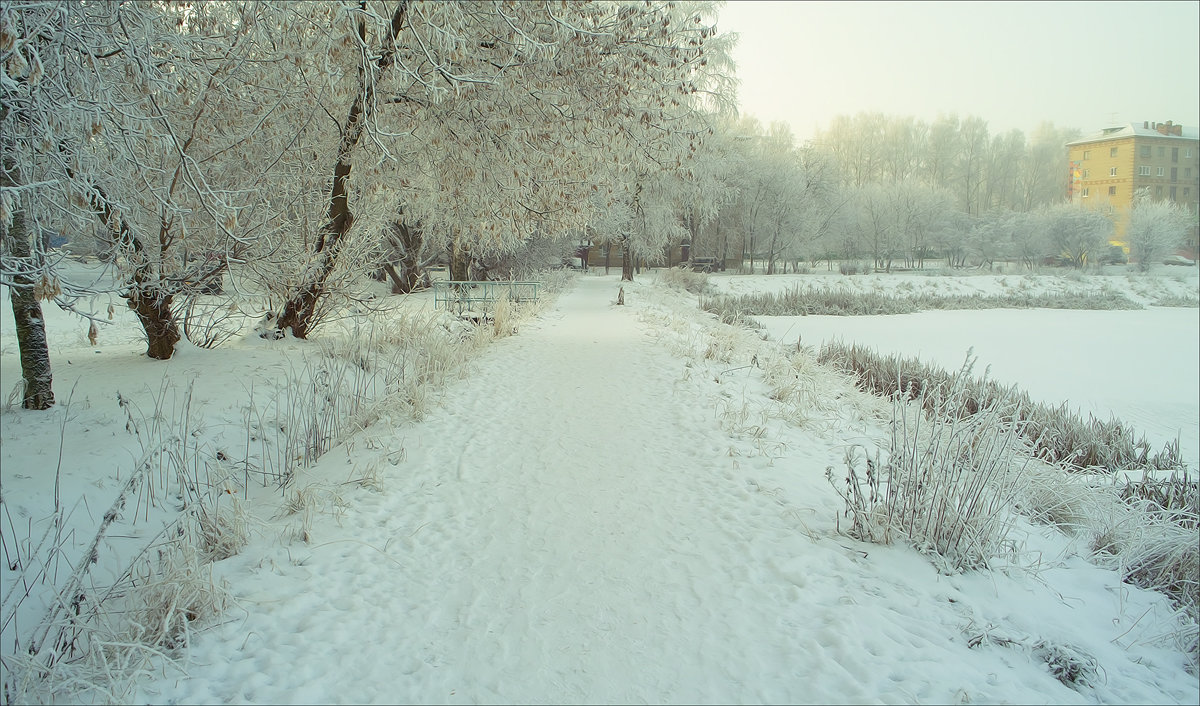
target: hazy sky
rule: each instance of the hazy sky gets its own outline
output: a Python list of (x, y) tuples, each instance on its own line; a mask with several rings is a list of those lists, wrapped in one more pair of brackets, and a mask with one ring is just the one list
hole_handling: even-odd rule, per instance
[(1200, 2), (775, 2), (734, 0), (719, 10), (718, 30), (741, 35), (733, 56), (738, 64), (740, 110), (764, 121), (787, 120), (800, 140), (810, 138), (836, 115), (872, 111), (933, 121), (941, 112), (985, 118), (992, 135), (1015, 128), (1029, 134), (1042, 120), (1090, 133), (1112, 124), (1173, 121), (1190, 126), (1200, 125)]

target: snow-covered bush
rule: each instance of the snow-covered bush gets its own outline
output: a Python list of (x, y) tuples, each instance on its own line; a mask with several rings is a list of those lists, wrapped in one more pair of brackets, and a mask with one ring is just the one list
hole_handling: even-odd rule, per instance
[(1145, 272), (1165, 255), (1170, 254), (1176, 246), (1185, 241), (1190, 219), (1186, 208), (1172, 202), (1163, 200), (1156, 201), (1140, 196), (1131, 209), (1126, 235), (1130, 248), (1130, 254), (1137, 263), (1140, 271)]

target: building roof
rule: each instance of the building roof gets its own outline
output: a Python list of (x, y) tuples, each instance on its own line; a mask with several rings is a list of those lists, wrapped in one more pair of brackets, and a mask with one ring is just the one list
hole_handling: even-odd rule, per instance
[(1200, 128), (1184, 126), (1174, 126), (1182, 128), (1181, 135), (1174, 135), (1164, 134), (1154, 127), (1155, 123), (1148, 123), (1149, 127), (1130, 124), (1105, 128), (1100, 131), (1068, 143), (1067, 146), (1132, 137), (1152, 137), (1173, 139), (1194, 140), (1200, 139)]

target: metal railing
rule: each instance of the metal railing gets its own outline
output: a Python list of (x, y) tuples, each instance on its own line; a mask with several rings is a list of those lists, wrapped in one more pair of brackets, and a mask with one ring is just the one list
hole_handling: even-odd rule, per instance
[(490, 281), (464, 281), (442, 280), (433, 282), (435, 308), (444, 308), (460, 313), (471, 309), (474, 304), (492, 304), (503, 296), (514, 302), (537, 301), (540, 282)]

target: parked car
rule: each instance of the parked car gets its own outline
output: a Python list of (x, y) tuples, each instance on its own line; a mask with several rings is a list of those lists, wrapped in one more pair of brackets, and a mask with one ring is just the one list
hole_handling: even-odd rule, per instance
[(1163, 264), (1168, 265), (1195, 266), (1196, 262), (1181, 255), (1170, 255), (1163, 260)]

